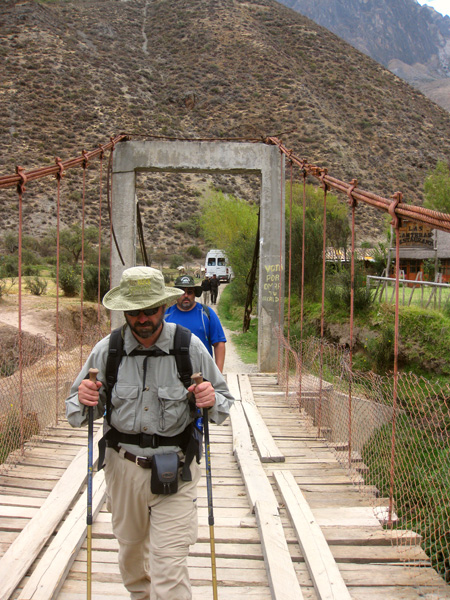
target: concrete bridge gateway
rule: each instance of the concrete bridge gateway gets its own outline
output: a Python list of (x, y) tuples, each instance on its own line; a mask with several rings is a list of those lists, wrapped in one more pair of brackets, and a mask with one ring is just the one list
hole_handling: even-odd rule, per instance
[[(284, 163), (277, 148), (263, 143), (204, 142), (172, 141), (127, 141), (118, 145), (114, 153), (112, 194), (116, 201), (113, 205), (112, 220), (125, 264), (122, 263), (114, 246), (112, 253), (112, 286), (118, 285), (123, 270), (136, 264), (136, 175), (139, 171), (170, 172), (188, 172), (257, 173), (261, 179), (260, 208), (260, 247), (258, 307), (258, 365), (260, 370), (270, 372), (276, 370), (278, 358), (278, 342), (273, 336), (274, 329), (282, 328), (283, 313), (279, 307), (284, 305), (284, 234)], [(113, 315), (113, 327), (120, 325), (120, 315)]]

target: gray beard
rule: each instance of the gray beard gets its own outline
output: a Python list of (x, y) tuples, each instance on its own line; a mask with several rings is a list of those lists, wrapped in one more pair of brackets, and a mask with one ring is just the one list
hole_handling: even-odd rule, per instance
[(126, 317), (125, 317), (127, 321), (128, 325), (133, 333), (138, 337), (142, 339), (146, 339), (152, 337), (157, 330), (158, 330), (162, 323), (164, 319), (164, 311), (163, 313), (158, 321), (155, 325), (150, 321), (149, 321), (144, 324), (136, 323), (133, 327), (130, 323)]

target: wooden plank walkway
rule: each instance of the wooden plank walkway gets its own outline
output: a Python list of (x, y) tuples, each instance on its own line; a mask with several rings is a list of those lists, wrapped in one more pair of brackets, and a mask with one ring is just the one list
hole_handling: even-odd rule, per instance
[[(340, 599), (450, 599), (450, 589), (430, 566), (415, 533), (383, 530), (372, 509), (376, 503), (383, 504), (383, 499), (375, 498), (372, 488), (361, 494), (324, 440), (317, 438), (317, 432), (287, 399), (273, 376), (260, 374), (242, 375), (228, 374), (230, 386), (239, 397), (230, 420), (221, 426), (211, 426), (211, 442), (218, 593), (220, 600), (241, 600), (242, 596), (262, 600), (273, 598)], [(18, 560), (11, 551), (51, 494), (60, 479), (86, 444), (86, 431), (73, 429), (64, 423), (49, 432), (46, 440), (33, 449), (27, 449), (19, 465), (0, 478), (0, 575), (7, 561)], [(64, 527), (58, 524), (54, 531), (43, 532), (49, 539), (19, 583), (6, 595), (6, 578), (0, 577), (0, 600), (51, 600), (80, 600), (86, 598), (86, 541), (70, 555), (72, 563), (66, 577), (61, 576), (54, 594), (49, 593), (44, 577), (31, 595), (28, 591), (51, 544)], [(109, 514), (102, 505), (93, 527), (93, 600), (124, 600), (129, 597), (121, 582), (117, 564), (117, 543), (112, 534)], [(189, 564), (194, 600), (212, 600), (209, 536), (207, 517), (206, 481), (204, 476), (199, 486), (199, 539), (190, 551)], [(66, 524), (81, 493), (80, 488), (66, 517)], [(53, 560), (45, 570), (48, 575), (57, 561)], [(400, 535), (403, 545), (395, 543)]]

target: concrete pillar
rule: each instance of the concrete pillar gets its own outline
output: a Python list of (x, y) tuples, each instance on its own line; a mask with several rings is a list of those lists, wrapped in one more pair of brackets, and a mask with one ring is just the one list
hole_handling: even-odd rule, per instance
[[(136, 171), (192, 172), (257, 173), (261, 175), (261, 226), (258, 313), (259, 321), (258, 366), (261, 371), (272, 372), (277, 370), (278, 360), (278, 339), (275, 332), (282, 326), (284, 299), (284, 164), (276, 147), (262, 144), (228, 142), (168, 141), (131, 141), (118, 144), (114, 151), (112, 194), (112, 213), (113, 225), (125, 265), (123, 265), (113, 243), (112, 260), (112, 286), (118, 285), (123, 269), (136, 265), (136, 226), (135, 175)], [(122, 322), (122, 316), (118, 313), (112, 316), (113, 327)]]
[(260, 237), (259, 283), (258, 302), (258, 369), (262, 372), (276, 372), (278, 367), (279, 345), (278, 332), (283, 329), (284, 311), (284, 280), (285, 258), (284, 162), (277, 148), (273, 146), (266, 146), (267, 150), (264, 166), (262, 170)]

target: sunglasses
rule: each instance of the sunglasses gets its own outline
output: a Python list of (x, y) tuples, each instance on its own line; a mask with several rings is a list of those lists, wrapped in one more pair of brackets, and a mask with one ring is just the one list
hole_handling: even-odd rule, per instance
[(184, 294), (189, 295), (195, 295), (195, 289), (193, 288), (180, 288), (184, 290)]
[(139, 316), (140, 313), (142, 313), (146, 316), (150, 316), (154, 315), (159, 311), (160, 307), (155, 307), (157, 308), (140, 309), (125, 311), (124, 311), (126, 315), (130, 316), (135, 317)]

